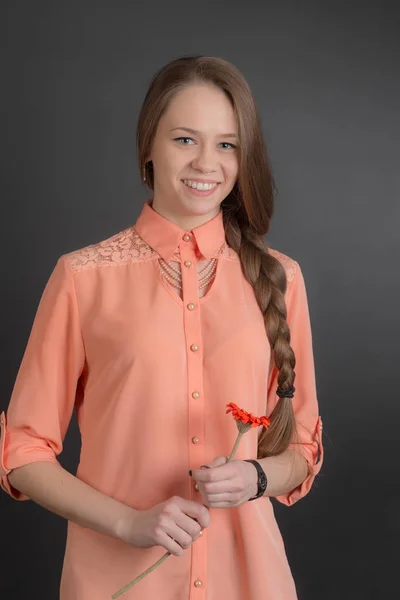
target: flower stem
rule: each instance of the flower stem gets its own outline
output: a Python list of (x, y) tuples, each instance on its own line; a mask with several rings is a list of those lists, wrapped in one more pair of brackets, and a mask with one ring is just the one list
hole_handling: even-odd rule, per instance
[(237, 438), (231, 453), (228, 459), (228, 462), (232, 460), (233, 460), (234, 456), (235, 455), (241, 439), (241, 438), (243, 434), (244, 433), (239, 431)]
[[(113, 600), (118, 597), (130, 588), (141, 580), (148, 574), (154, 570), (172, 554), (170, 552), (166, 552), (160, 559), (140, 575), (131, 582), (122, 588), (111, 597)], [(248, 431), (251, 427), (250, 423), (245, 423), (239, 420), (236, 423), (238, 430), (238, 435), (231, 453), (228, 459), (228, 462), (233, 460), (240, 442), (242, 435)]]
[(170, 552), (166, 552), (161, 558), (145, 571), (131, 582), (122, 588), (117, 592), (110, 598), (114, 599), (118, 597), (142, 579), (148, 574), (154, 570), (172, 554)]

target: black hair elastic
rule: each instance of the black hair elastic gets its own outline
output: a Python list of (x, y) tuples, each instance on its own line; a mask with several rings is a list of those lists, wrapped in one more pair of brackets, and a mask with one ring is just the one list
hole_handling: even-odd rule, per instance
[(294, 386), (286, 390), (282, 390), (279, 386), (277, 389), (276, 394), (281, 398), (293, 398), (294, 396), (295, 388)]

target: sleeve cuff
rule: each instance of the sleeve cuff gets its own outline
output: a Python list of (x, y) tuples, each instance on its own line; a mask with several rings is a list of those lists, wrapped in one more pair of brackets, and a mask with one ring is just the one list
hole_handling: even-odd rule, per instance
[[(6, 438), (11, 435), (7, 431), (7, 420), (4, 410), (0, 415), (0, 487), (14, 499), (19, 501), (30, 500), (30, 498), (12, 486), (8, 478), (9, 473), (15, 468), (38, 461), (43, 461), (59, 463), (51, 448), (46, 449), (36, 448), (32, 447), (28, 449), (24, 448), (23, 446), (19, 447), (19, 454), (15, 452), (11, 458), (5, 458), (7, 449)], [(28, 437), (24, 433), (24, 438)]]
[(312, 442), (301, 444), (301, 449), (300, 451), (297, 444), (291, 444), (288, 448), (300, 452), (308, 462), (308, 474), (304, 481), (297, 487), (288, 493), (275, 497), (276, 500), (287, 506), (291, 506), (299, 500), (308, 494), (314, 482), (316, 476), (319, 472), (322, 466), (324, 457), (324, 450), (322, 442), (322, 434), (323, 426), (321, 417), (319, 415), (317, 422)]

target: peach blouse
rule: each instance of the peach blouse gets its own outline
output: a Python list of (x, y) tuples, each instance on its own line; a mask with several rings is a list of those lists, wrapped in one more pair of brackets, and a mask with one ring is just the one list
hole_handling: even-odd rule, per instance
[[(153, 210), (151, 199), (146, 201), (135, 224), (107, 239), (60, 256), (43, 291), (7, 411), (1, 412), (0, 474), (1, 488), (18, 501), (30, 499), (11, 486), (7, 476), (13, 468), (37, 461), (56, 462), (75, 406), (82, 442), (77, 477), (98, 490), (140, 511), (176, 495), (203, 502), (188, 472), (212, 461), (218, 455), (229, 455), (237, 436), (236, 423), (224, 410), (230, 401), (257, 415), (270, 414), (276, 404), (277, 372), (274, 367), (261, 313), (252, 288), (243, 275), (238, 255), (226, 244), (222, 212), (205, 224), (187, 232)], [(265, 496), (231, 509), (210, 509), (211, 524), (181, 557), (172, 557), (121, 596), (127, 600), (222, 600), (295, 600), (295, 586), (269, 496)], [(164, 555), (164, 547), (141, 549), (68, 521), (66, 547), (60, 586), (60, 600), (105, 600)], [(296, 355), (296, 391), (293, 401), (301, 443), (292, 446), (306, 457), (309, 467), (308, 477), (299, 487), (275, 499), (289, 506), (307, 494), (323, 462), (322, 425), (317, 402), (311, 331), (305, 284), (298, 262), (272, 248), (270, 252), (284, 264), (288, 283), (286, 298), (292, 346)], [(161, 272), (159, 257), (182, 264), (183, 298), (177, 293)], [(203, 296), (199, 293), (196, 262), (217, 257), (216, 275)], [(234, 459), (257, 458), (258, 427), (244, 434)]]

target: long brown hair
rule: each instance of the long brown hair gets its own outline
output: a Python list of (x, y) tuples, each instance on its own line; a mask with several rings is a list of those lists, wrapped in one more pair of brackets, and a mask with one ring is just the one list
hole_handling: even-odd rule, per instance
[[(184, 56), (165, 65), (152, 79), (139, 115), (137, 127), (137, 150), (140, 173), (145, 175), (148, 186), (154, 190), (153, 167), (151, 161), (147, 162), (159, 120), (175, 94), (189, 85), (207, 83), (216, 86), (225, 92), (232, 105), (238, 126), (239, 147), (238, 152), (238, 178), (231, 192), (221, 203), (225, 233), (228, 245), (236, 251), (240, 258), (243, 273), (254, 289), (256, 299), (264, 317), (265, 327), (275, 365), (278, 371), (278, 386), (284, 390), (292, 388), (295, 377), (295, 356), (290, 344), (290, 333), (286, 318), (287, 314), (285, 298), (287, 283), (286, 272), (280, 261), (270, 254), (264, 236), (268, 231), (273, 212), (275, 188), (258, 113), (250, 88), (240, 71), (232, 64), (221, 58), (209, 56)], [(263, 428), (258, 441), (258, 458), (280, 454), (286, 450), (296, 435), (296, 424), (291, 398), (279, 398), (270, 418), (272, 423), (268, 429)]]

